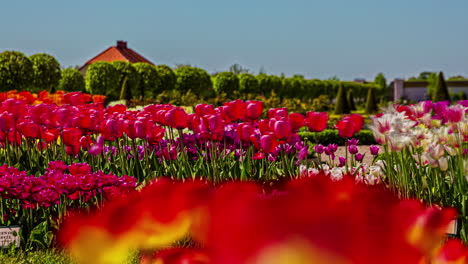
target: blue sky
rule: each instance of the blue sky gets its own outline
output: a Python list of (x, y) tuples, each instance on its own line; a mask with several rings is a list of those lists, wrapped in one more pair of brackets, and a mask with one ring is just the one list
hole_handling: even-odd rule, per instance
[(233, 1), (211, 0), (156, 0), (140, 1), (100, 0), (62, 1), (56, 0), (34, 1), (3, 1), (0, 10), (0, 50), (18, 50), (28, 55), (45, 52), (55, 56), (64, 67), (80, 65), (109, 46), (114, 45), (116, 40), (127, 40), (129, 46), (157, 64), (189, 64), (201, 67), (211, 72), (228, 70), (230, 65), (238, 63), (256, 73), (263, 67), (268, 74), (301, 74), (309, 78), (325, 79), (335, 76), (343, 80), (358, 78), (373, 79), (378, 72), (383, 72), (388, 79), (413, 76), (422, 71), (444, 71), (446, 76), (461, 75), (468, 77), (468, 33), (467, 0), (319, 0), (291, 0), (287, 1), (265, 0), (241, 0)]

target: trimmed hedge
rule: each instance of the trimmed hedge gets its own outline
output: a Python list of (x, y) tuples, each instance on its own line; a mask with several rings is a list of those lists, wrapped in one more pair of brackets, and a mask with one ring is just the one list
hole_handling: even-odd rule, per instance
[(67, 68), (67, 69), (62, 70), (61, 77), (58, 87), (58, 90), (62, 90), (70, 92), (75, 92), (79, 91), (81, 92), (85, 92), (85, 80), (81, 72), (76, 69), (71, 68)]
[(255, 93), (259, 92), (259, 84), (257, 79), (254, 75), (247, 73), (243, 73), (238, 76), (239, 78), (239, 91), (242, 93)]
[(38, 91), (45, 90), (49, 92), (55, 91), (60, 82), (61, 76), (61, 67), (58, 61), (52, 56), (44, 53), (36, 54), (29, 57), (33, 67), (32, 91)]
[(170, 91), (175, 89), (176, 82), (177, 78), (174, 72), (169, 66), (165, 65), (156, 65), (155, 68), (158, 74), (158, 77), (160, 81), (158, 92), (166, 91)]
[(189, 66), (181, 66), (175, 70), (176, 77), (177, 77), (175, 85), (175, 90), (178, 90), (180, 92), (187, 92), (190, 90), (194, 93), (204, 96), (207, 94), (206, 91), (212, 90), (213, 86), (210, 75), (204, 70), (200, 68)]
[(142, 62), (134, 63), (133, 66), (138, 74), (140, 78), (139, 87), (138, 89), (140, 94), (145, 98), (155, 98), (161, 91), (160, 87), (161, 83), (160, 77), (158, 72), (154, 66), (150, 64)]
[(239, 80), (238, 76), (234, 73), (230, 72), (220, 72), (222, 73), (218, 73), (214, 79), (214, 89), (217, 94), (223, 93), (231, 93), (239, 90)]
[[(327, 129), (319, 133), (304, 131), (298, 133), (300, 137), (305, 143), (309, 145), (318, 143), (324, 145), (333, 144), (337, 144), (341, 146), (345, 146), (346, 139), (342, 138), (338, 135), (338, 131), (335, 129)], [(377, 144), (374, 138), (372, 131), (368, 130), (362, 130), (356, 134), (353, 138), (359, 139), (359, 145), (368, 145)], [(316, 141), (317, 138), (317, 143)]]
[(29, 58), (20, 52), (14, 51), (5, 51), (0, 54), (0, 91), (19, 90), (27, 90), (31, 87), (31, 83), (33, 75), (33, 65)]
[[(118, 81), (120, 89), (125, 89), (123, 94), (120, 94), (121, 99), (126, 99), (128, 100), (132, 98), (139, 98), (144, 96), (140, 88), (140, 76), (132, 64), (126, 61), (113, 61), (112, 64), (118, 73)], [(120, 92), (122, 93), (122, 90)]]
[(86, 73), (85, 81), (86, 85), (86, 91), (91, 94), (96, 94), (105, 95), (109, 101), (118, 99), (120, 95), (119, 78), (119, 73), (112, 64), (108, 62), (98, 61), (90, 65)]

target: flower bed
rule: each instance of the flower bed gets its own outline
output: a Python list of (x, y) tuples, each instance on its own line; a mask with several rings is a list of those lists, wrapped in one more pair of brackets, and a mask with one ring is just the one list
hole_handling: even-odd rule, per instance
[(24, 247), (39, 247), (46, 248), (52, 245), (56, 229), (61, 222), (63, 217), (69, 210), (88, 209), (101, 206), (104, 200), (116, 198), (121, 198), (131, 191), (135, 190), (136, 184), (136, 179), (125, 175), (121, 177), (111, 174), (106, 174), (101, 171), (93, 172), (91, 167), (85, 163), (74, 163), (68, 166), (61, 161), (51, 162), (43, 175), (35, 176), (6, 165), (0, 166), (0, 203), (1, 225), (20, 225), (22, 229), (20, 235)]

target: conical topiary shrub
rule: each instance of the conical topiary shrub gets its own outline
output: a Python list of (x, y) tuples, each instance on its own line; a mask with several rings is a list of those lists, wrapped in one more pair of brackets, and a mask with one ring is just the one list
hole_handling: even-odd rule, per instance
[(348, 103), (348, 97), (347, 99), (345, 88), (341, 85), (340, 84), (336, 99), (335, 108), (334, 114), (345, 114), (350, 113), (350, 109)]
[(432, 96), (432, 100), (435, 102), (440, 101), (450, 101), (450, 98), (447, 86), (445, 81), (444, 76), (442, 72), (439, 72), (436, 83), (435, 89)]
[(349, 90), (347, 98), (348, 100), (349, 109), (352, 111), (357, 109), (356, 108), (354, 100), (353, 91), (351, 90)]
[(368, 91), (365, 111), (367, 114), (374, 113), (378, 111), (378, 107), (376, 101), (374, 88), (369, 88)]

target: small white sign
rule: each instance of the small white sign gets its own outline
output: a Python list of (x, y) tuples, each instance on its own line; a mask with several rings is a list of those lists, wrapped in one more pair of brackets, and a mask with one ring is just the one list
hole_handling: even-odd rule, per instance
[(3, 247), (9, 247), (14, 242), (16, 247), (19, 247), (20, 243), (20, 237), (19, 233), (20, 231), (20, 227), (0, 227), (0, 246)]

